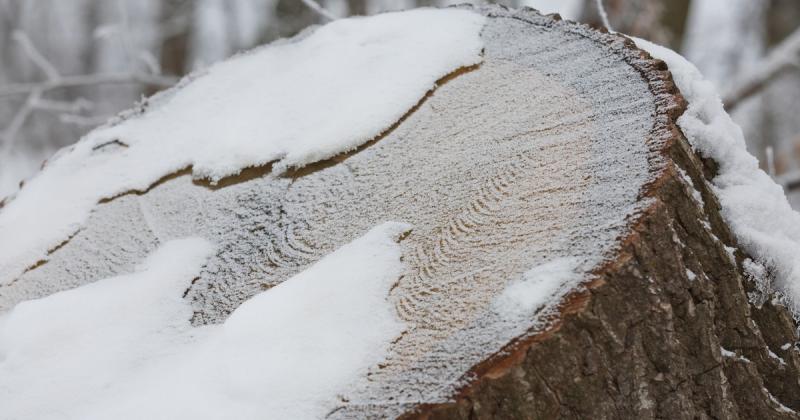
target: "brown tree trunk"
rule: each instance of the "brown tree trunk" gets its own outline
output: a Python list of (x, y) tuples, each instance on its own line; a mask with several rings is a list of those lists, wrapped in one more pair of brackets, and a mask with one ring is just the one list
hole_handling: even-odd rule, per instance
[[(404, 418), (444, 419), (637, 418), (697, 419), (702, 418), (737, 419), (799, 418), (795, 411), (800, 410), (800, 353), (797, 348), (797, 326), (786, 308), (767, 301), (757, 307), (747, 297), (756, 289), (741, 266), (747, 255), (737, 248), (732, 256), (725, 246), (736, 247), (736, 241), (719, 215), (719, 205), (710, 189), (700, 189), (706, 206), (698, 206), (681, 175), (675, 170), (664, 173), (649, 192), (655, 200), (627, 238), (615, 261), (597, 270), (598, 278), (583, 291), (568, 297), (560, 319), (551, 329), (508, 345), (503, 354), (476, 367), (479, 379), (462, 390), (452, 403), (424, 406), (410, 411)], [(682, 136), (675, 137), (666, 152), (671, 161), (688, 173), (695, 185), (704, 185), (714, 166), (712, 162), (701, 163)], [(702, 226), (704, 215), (711, 221), (711, 231)]]
[[(421, 405), (410, 410), (403, 418), (445, 419), (636, 418), (716, 418), (733, 419), (800, 418), (800, 354), (797, 347), (797, 325), (787, 309), (768, 300), (754, 303), (749, 295), (757, 289), (742, 266), (748, 255), (740, 249), (719, 213), (719, 202), (706, 186), (715, 173), (715, 162), (700, 160), (678, 130), (662, 151), (673, 169), (666, 170), (646, 190), (645, 196), (654, 199), (624, 239), (615, 260), (597, 269), (596, 279), (564, 300), (559, 317), (549, 329), (515, 341), (498, 354), (473, 368), (473, 380), (448, 403)], [(650, 63), (634, 63), (651, 83), (659, 79), (659, 72)], [(703, 206), (692, 198), (692, 188), (680, 171), (687, 173), (693, 185), (701, 187)], [(680, 103), (680, 94), (674, 87), (670, 93)], [(702, 220), (709, 219), (711, 229), (704, 227)]]
[[(742, 269), (747, 258), (721, 216), (719, 202), (707, 185), (717, 165), (696, 155), (675, 123), (687, 106), (664, 63), (637, 49), (630, 39), (530, 11), (509, 11), (498, 6), (470, 9), (485, 15), (483, 62), (447, 74), (393, 125), (359, 149), (283, 174), (272, 174), (270, 165), (248, 169), (215, 185), (192, 179), (190, 169), (170, 174), (144, 191), (134, 191), (99, 202), (84, 227), (17, 279), (1, 279), (0, 308), (129, 270), (160, 243), (177, 237), (200, 236), (215, 242), (218, 251), (183, 296), (193, 304), (195, 324), (221, 323), (244, 301), (280, 283), (387, 220), (409, 223), (414, 229), (402, 240), (404, 271), (387, 296), (406, 330), (392, 342), (384, 360), (364, 373), (364, 386), (347, 390), (328, 418), (519, 418), (722, 418), (727, 419), (796, 418), (800, 405), (800, 361), (795, 324), (787, 309), (754, 297), (756, 288)], [(503, 300), (521, 297), (515, 286), (551, 280), (535, 270), (556, 261), (573, 261), (572, 279), (544, 293), (542, 303), (511, 313)]]

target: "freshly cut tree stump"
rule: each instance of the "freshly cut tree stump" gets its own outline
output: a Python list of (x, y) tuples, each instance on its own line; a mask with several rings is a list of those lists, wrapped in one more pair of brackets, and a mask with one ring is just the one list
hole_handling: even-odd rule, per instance
[[(168, 176), (144, 192), (134, 192), (100, 202), (83, 228), (51, 253), (49, 259), (0, 287), (0, 309), (130, 270), (159, 244), (176, 237), (201, 236), (216, 242), (219, 251), (184, 295), (194, 305), (194, 325), (219, 324), (246, 299), (279, 284), (384, 221), (401, 221), (414, 227), (401, 242), (406, 270), (387, 296), (407, 328), (393, 343), (386, 360), (368, 371), (368, 385), (341, 396), (341, 406), (329, 413), (330, 418), (402, 417), (407, 418), (797, 418), (800, 410), (800, 358), (794, 321), (786, 309), (768, 301), (757, 307), (747, 297), (754, 286), (743, 271), (744, 254), (720, 215), (720, 206), (706, 182), (716, 165), (696, 156), (675, 123), (686, 105), (665, 64), (636, 48), (631, 40), (533, 11), (488, 7), (472, 9), (488, 17), (481, 35), (485, 46), (483, 63), (452, 73), (390, 129), (360, 149), (284, 174), (272, 174), (270, 166), (249, 169), (214, 186), (193, 179), (188, 169)], [(522, 294), (536, 303), (527, 306), (515, 301)]]

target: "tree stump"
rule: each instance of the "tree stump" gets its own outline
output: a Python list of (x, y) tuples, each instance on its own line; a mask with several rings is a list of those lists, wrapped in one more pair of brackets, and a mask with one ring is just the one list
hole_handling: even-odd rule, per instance
[[(100, 202), (84, 228), (50, 254), (50, 258), (0, 289), (0, 308), (127, 271), (163, 241), (193, 234), (218, 243), (219, 252), (184, 296), (193, 303), (195, 325), (220, 323), (246, 299), (287, 279), (378, 224), (389, 220), (410, 223), (414, 229), (401, 241), (406, 271), (388, 297), (409, 329), (395, 341), (385, 362), (369, 370), (369, 386), (351, 391), (330, 418), (796, 418), (800, 405), (800, 356), (794, 322), (786, 309), (768, 302), (756, 307), (746, 296), (753, 287), (743, 270), (744, 254), (720, 215), (718, 202), (707, 184), (715, 165), (696, 156), (675, 123), (686, 106), (665, 65), (634, 46), (632, 40), (531, 10), (511, 11), (497, 7), (472, 9), (486, 15), (484, 62), (449, 75), (386, 133), (355, 151), (282, 175), (271, 174), (269, 167), (254, 168), (214, 186), (193, 180), (188, 170), (170, 175), (143, 193), (131, 193)], [(497, 299), (530, 271), (532, 277), (554, 262), (568, 263), (577, 279), (552, 292), (534, 311), (510, 316), (496, 306)]]

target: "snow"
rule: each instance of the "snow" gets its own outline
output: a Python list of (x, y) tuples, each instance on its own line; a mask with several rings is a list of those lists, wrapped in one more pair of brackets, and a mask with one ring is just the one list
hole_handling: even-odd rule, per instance
[(0, 395), (4, 395), (0, 418), (46, 418), (71, 407), (77, 408), (89, 402), (93, 395), (113, 383), (131, 376), (152, 358), (170, 351), (190, 339), (185, 326), (192, 312), (182, 301), (181, 295), (214, 249), (207, 241), (196, 239), (170, 241), (154, 253), (133, 273), (103, 280), (41, 299), (23, 302), (0, 318)]
[(740, 355), (737, 353), (726, 349), (722, 347), (720, 347), (721, 355), (728, 358), (733, 358), (741, 362), (748, 363), (753, 363), (749, 359), (745, 357)]
[(756, 262), (749, 258), (745, 258), (743, 261), (743, 267), (745, 271), (751, 278), (756, 279), (762, 279), (766, 278), (767, 274), (767, 270), (763, 265)]
[[(216, 65), (203, 77), (186, 86), (156, 110), (122, 124), (93, 133), (89, 138), (101, 143), (119, 138), (128, 143), (152, 142), (154, 137), (168, 138), (170, 143), (197, 148), (190, 157), (196, 176), (216, 180), (239, 173), (244, 168), (278, 160), (281, 168), (302, 166), (357, 147), (378, 135), (401, 117), (430, 90), (438, 79), (460, 67), (479, 63), (482, 44), (478, 34), (485, 18), (469, 11), (424, 9), (332, 22), (297, 43), (265, 48)], [(268, 133), (266, 141), (252, 141)], [(395, 71), (402, 66), (406, 71)]]
[[(640, 200), (640, 187), (652, 177), (649, 146), (641, 141), (652, 133), (655, 117), (652, 92), (637, 70), (622, 63), (609, 45), (573, 32), (575, 25), (562, 21), (544, 32), (497, 9), (499, 17), (483, 29), (487, 60), (477, 69), (450, 80), (384, 139), (350, 156), (346, 162), (298, 177), (256, 178), (213, 190), (192, 182), (189, 176), (175, 176), (142, 195), (130, 194), (92, 208), (98, 199), (134, 188), (147, 189), (158, 176), (193, 164), (194, 175), (213, 178), (263, 159), (281, 159), (276, 169), (313, 161), (328, 148), (347, 149), (349, 139), (329, 137), (321, 144), (302, 136), (296, 143), (247, 144), (247, 134), (301, 133), (294, 115), (286, 116), (287, 129), (259, 130), (274, 117), (243, 107), (247, 120), (231, 114), (229, 91), (192, 93), (192, 86), (221, 73), (221, 64), (180, 90), (153, 100), (147, 113), (91, 134), (73, 150), (64, 152), (0, 214), (0, 225), (29, 250), (16, 254), (24, 265), (3, 265), (15, 260), (0, 252), (0, 277), (44, 257), (47, 248), (82, 229), (45, 263), (5, 288), (7, 300), (46, 294), (109, 275), (87, 275), (94, 272), (131, 272), (126, 266), (168, 239), (196, 235), (212, 240), (217, 248), (198, 277), (187, 273), (172, 296), (180, 296), (191, 283), (181, 317), (130, 328), (134, 331), (155, 327), (165, 343), (133, 354), (94, 332), (95, 317), (65, 326), (67, 332), (105, 347), (124, 349), (114, 369), (93, 369), (76, 390), (59, 381), (40, 390), (30, 384), (26, 369), (38, 376), (38, 359), (5, 359), (23, 365), (15, 371), (0, 371), (0, 381), (15, 381), (14, 411), (25, 417), (38, 415), (36, 404), (80, 418), (155, 417), (297, 418), (322, 416), (347, 398), (340, 411), (372, 409), (398, 414), (409, 404), (444, 402), (465, 384), (464, 373), (518, 337), (543, 329), (562, 296), (617, 250), (620, 235), (628, 231), (630, 218), (647, 205)], [(340, 105), (365, 99), (381, 110), (387, 98), (372, 91), (328, 104), (309, 103), (303, 120), (326, 113), (317, 126), (334, 133), (360, 131), (363, 118)], [(407, 270), (403, 270), (394, 240), (404, 226), (389, 224), (332, 254), (328, 254), (383, 220), (412, 221), (416, 230), (405, 240)], [(328, 26), (293, 41), (233, 60), (250, 60), (262, 53), (287, 55), (280, 62), (292, 62), (291, 49), (303, 49)], [(253, 98), (249, 90), (269, 81), (253, 77), (231, 96)], [(81, 394), (54, 406), (46, 395), (63, 391)], [(200, 314), (214, 326), (192, 327), (187, 318)], [(627, 106), (619, 109), (607, 103), (611, 91)], [(54, 232), (43, 242), (20, 233)], [(185, 94), (202, 100), (179, 106)], [(409, 327), (406, 332), (394, 316), (395, 308)], [(296, 97), (317, 92), (299, 85)], [(56, 350), (33, 346), (25, 354)], [(565, 73), (568, 85), (548, 75)], [(202, 112), (190, 121), (184, 108)], [(221, 129), (218, 114), (232, 120)], [(71, 364), (55, 365), (54, 377)], [(46, 304), (60, 293), (30, 304)], [(91, 208), (93, 219), (80, 228)], [(97, 379), (100, 371), (117, 376)]]
[(181, 88), (153, 97), (144, 113), (94, 130), (69, 150), (63, 150), (0, 211), (0, 282), (13, 280), (27, 268), (46, 259), (49, 251), (78, 231), (98, 201), (132, 191), (143, 191), (165, 176), (190, 166), (195, 177), (216, 181), (239, 173), (242, 169), (274, 162), (273, 173), (279, 173), (291, 167), (300, 167), (358, 147), (388, 129), (434, 88), (437, 80), (459, 68), (481, 62), (483, 16), (466, 10), (419, 10), (335, 21), (296, 41), (267, 46), (210, 67), (204, 74), (192, 76)]
[(700, 207), (700, 208), (704, 208), (705, 205), (700, 192), (696, 188), (693, 182), (687, 173), (681, 168), (676, 165), (675, 167), (681, 177), (684, 181), (690, 188), (690, 190), (692, 197), (695, 201)]
[[(466, 382), (465, 372), (519, 337), (542, 331), (557, 314), (559, 299), (578, 276), (567, 271), (571, 257), (584, 262), (572, 271), (585, 275), (616, 253), (620, 237), (628, 231), (631, 218), (650, 205), (640, 199), (641, 186), (653, 178), (651, 159), (660, 148), (642, 141), (654, 133), (654, 96), (637, 69), (623, 63), (611, 45), (597, 42), (588, 30), (563, 21), (546, 30), (525, 22), (553, 23), (530, 12), (521, 12), (521, 20), (496, 7), (496, 15), (481, 32), (486, 50), (482, 66), (449, 80), (385, 137), (340, 163), (296, 177), (257, 177), (212, 190), (184, 175), (169, 178), (141, 195), (129, 194), (94, 207), (90, 218), (73, 238), (47, 257), (51, 259), (3, 288), (0, 308), (124, 272), (166, 240), (198, 235), (214, 242), (217, 249), (186, 296), (193, 310), (192, 323), (229, 325), (241, 303), (270, 286), (272, 294), (297, 273), (385, 220), (411, 221), (416, 229), (403, 242), (408, 269), (389, 297), (409, 329), (392, 343), (388, 357), (370, 366), (368, 385), (347, 387), (337, 417), (397, 416), (413, 404), (445, 402)], [(173, 389), (193, 388), (201, 410), (227, 396), (223, 384), (238, 381), (238, 375), (209, 384), (205, 377), (177, 372), (164, 361), (163, 375), (144, 376), (161, 392), (186, 408), (196, 404)], [(111, 145), (98, 149), (86, 161), (129, 153), (136, 145)], [(165, 405), (149, 396), (131, 412), (143, 414), (138, 406)], [(493, 301), (511, 283), (510, 300)], [(217, 326), (190, 330), (214, 336)], [(547, 265), (562, 257), (563, 272)], [(242, 395), (267, 387), (251, 383)], [(373, 315), (362, 319), (360, 325), (371, 326)], [(87, 180), (83, 188), (94, 187), (96, 180)], [(190, 378), (176, 383), (173, 376)]]
[(783, 358), (782, 358), (773, 352), (771, 349), (767, 348), (769, 357), (777, 361), (782, 365), (786, 365), (786, 363)]
[(214, 249), (207, 241), (198, 238), (169, 241), (148, 258), (137, 271), (20, 304), (0, 319), (0, 394), (4, 395), (2, 418), (26, 418), (137, 419), (141, 418), (200, 419), (237, 418), (321, 418), (337, 403), (336, 396), (364, 377), (366, 369), (383, 359), (390, 344), (404, 329), (386, 295), (403, 272), (398, 241), (410, 226), (388, 221), (320, 260), (309, 269), (243, 303), (223, 325), (193, 328), (188, 321), (193, 311), (182, 295)]
[(570, 257), (561, 257), (537, 266), (524, 273), (522, 279), (506, 287), (497, 298), (495, 305), (499, 312), (509, 317), (519, 314), (527, 315), (550, 302), (557, 301), (556, 296), (572, 289), (583, 279), (584, 273), (578, 269), (584, 261), (580, 258)]
[(792, 414), (795, 414), (796, 412), (790, 408), (781, 403), (779, 400), (772, 395), (769, 390), (763, 387), (762, 388), (763, 392), (765, 392), (773, 404), (775, 404), (780, 412)]
[(782, 188), (760, 169), (756, 159), (746, 151), (743, 133), (725, 111), (712, 83), (706, 80), (694, 66), (678, 54), (668, 49), (637, 38), (636, 45), (650, 52), (653, 56), (666, 62), (677, 85), (689, 104), (687, 110), (678, 120), (678, 124), (694, 149), (706, 158), (711, 158), (719, 164), (719, 170), (711, 186), (720, 202), (722, 215), (734, 233), (740, 246), (757, 262), (770, 268), (775, 277), (773, 284), (796, 316), (800, 315), (800, 214), (791, 208)]

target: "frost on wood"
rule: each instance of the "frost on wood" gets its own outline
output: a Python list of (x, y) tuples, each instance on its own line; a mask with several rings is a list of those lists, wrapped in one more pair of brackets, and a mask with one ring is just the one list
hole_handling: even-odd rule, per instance
[[(733, 396), (761, 398), (753, 410), (778, 409), (770, 397), (792, 409), (793, 386), (779, 387), (799, 364), (793, 347), (772, 349), (787, 365), (760, 383), (755, 364), (775, 362), (737, 293), (712, 288), (742, 286), (737, 269), (742, 257), (716, 212), (717, 203), (675, 123), (684, 105), (663, 63), (652, 60), (628, 39), (530, 12), (488, 8), (476, 10), (487, 17), (480, 31), (481, 64), (452, 73), (408, 113), (402, 112), (374, 142), (326, 160), (332, 153), (304, 155), (297, 168), (268, 166), (248, 169), (210, 186), (181, 165), (146, 191), (123, 194), (91, 206), (92, 214), (43, 261), (20, 276), (7, 274), (0, 290), (0, 309), (8, 310), (18, 303), (128, 272), (162, 243), (192, 235), (214, 242), (217, 251), (184, 292), (193, 312), (191, 321), (199, 330), (225, 327), (243, 309), (316, 270), (335, 252), (388, 220), (413, 227), (400, 244), (402, 268), (383, 296), (397, 317), (399, 328), (386, 327), (388, 348), (340, 392), (329, 418), (393, 417), (418, 410), (439, 410), (463, 418), (482, 411), (503, 419), (520, 412), (549, 414), (553, 410), (568, 410), (577, 417), (589, 417), (593, 411), (634, 418), (651, 416), (658, 407), (690, 407), (712, 417), (729, 418)], [(129, 153), (129, 142), (109, 138), (90, 159), (111, 159)], [(745, 354), (753, 366), (730, 365), (723, 361), (720, 347)], [(157, 124), (137, 135), (155, 136), (167, 149), (180, 132), (166, 137)], [(783, 345), (794, 340), (790, 334), (770, 334)], [(378, 328), (366, 317), (355, 323), (362, 329)], [(296, 136), (315, 135), (316, 127), (308, 124)], [(240, 138), (247, 158), (257, 147)], [(150, 124), (146, 113), (130, 123)], [(719, 381), (704, 387), (706, 372)], [(336, 293), (356, 292), (350, 283)], [(342, 132), (361, 128), (341, 123)], [(184, 107), (172, 111), (178, 116), (189, 113)], [(26, 189), (13, 203), (25, 202)], [(166, 112), (163, 103), (151, 112)], [(233, 130), (218, 135), (237, 137)], [(406, 63), (392, 71), (403, 73)]]
[(769, 268), (770, 274), (763, 272), (753, 275), (760, 287), (760, 293), (766, 295), (777, 292), (779, 298), (794, 310), (796, 318), (800, 318), (800, 214), (792, 209), (780, 185), (774, 182), (769, 175), (760, 169), (756, 158), (747, 152), (742, 131), (725, 111), (718, 95), (709, 81), (705, 79), (693, 65), (672, 51), (643, 40), (636, 40), (640, 46), (668, 64), (681, 91), (689, 103), (688, 110), (679, 118), (678, 123), (692, 146), (704, 157), (715, 160), (719, 169), (712, 179), (714, 191), (722, 206), (722, 213), (740, 243), (756, 260), (755, 264), (760, 264)]
[[(637, 197), (642, 186), (650, 179), (659, 158), (651, 151), (660, 139), (652, 137), (656, 112), (653, 95), (636, 70), (620, 61), (613, 51), (622, 45), (602, 45), (565, 25), (534, 24), (507, 16), (490, 19), (481, 34), (485, 51), (482, 65), (448, 80), (384, 138), (342, 160), (284, 174), (244, 174), (218, 187), (203, 186), (183, 171), (142, 194), (127, 194), (99, 205), (78, 233), (50, 255), (49, 261), (2, 287), (2, 307), (128, 270), (161, 242), (190, 235), (205, 237), (217, 244), (218, 252), (186, 294), (194, 307), (196, 324), (219, 323), (248, 298), (287, 279), (384, 220), (411, 223), (413, 230), (403, 243), (406, 272), (388, 297), (409, 329), (397, 339), (383, 363), (373, 366), (368, 385), (345, 394), (349, 407), (383, 404), (387, 410), (401, 410), (410, 403), (445, 401), (471, 367), (537, 322), (519, 323), (520, 313), (510, 317), (494, 301), (509, 283), (521, 281), (530, 269), (562, 257), (572, 260), (572, 269), (584, 274), (610, 255), (630, 216), (644, 205)], [(529, 315), (552, 312), (558, 299), (543, 297), (524, 307)], [(97, 153), (93, 159), (109, 159), (130, 152), (124, 146)], [(171, 139), (166, 130), (149, 134), (168, 144)], [(571, 287), (552, 287), (550, 295), (565, 294)], [(176, 116), (187, 114), (187, 109), (175, 109)], [(146, 115), (130, 123), (151, 121)], [(315, 126), (302, 127), (314, 136)]]
[[(403, 13), (386, 14), (367, 19), (355, 18), (334, 22), (298, 41), (265, 47), (218, 64), (177, 89), (150, 100), (146, 112), (95, 130), (70, 149), (63, 151), (0, 212), (0, 238), (16, 238), (12, 241), (0, 240), (0, 285), (46, 257), (46, 252), (77, 232), (96, 203), (131, 190), (144, 190), (163, 177), (190, 166), (196, 178), (207, 178), (214, 182), (253, 166), (274, 163), (274, 169), (302, 166), (356, 148), (387, 130), (433, 88), (437, 80), (462, 67), (480, 63), (481, 42), (478, 35), (484, 19), (481, 15), (459, 10), (422, 9)], [(123, 146), (109, 154), (108, 146)]]
[[(196, 238), (166, 242), (134, 273), (100, 281), (19, 305), (0, 318), (0, 391), (4, 398), (0, 412), (4, 418), (27, 418), (138, 419), (147, 418), (238, 419), (261, 418), (309, 419), (322, 417), (339, 403), (335, 396), (364, 380), (364, 371), (382, 360), (391, 340), (403, 329), (385, 295), (402, 273), (398, 238), (409, 226), (386, 222), (317, 262), (314, 266), (240, 305), (222, 325), (199, 328), (190, 326), (191, 306), (181, 297), (213, 249), (207, 241)], [(368, 318), (370, 329), (361, 325)]]

